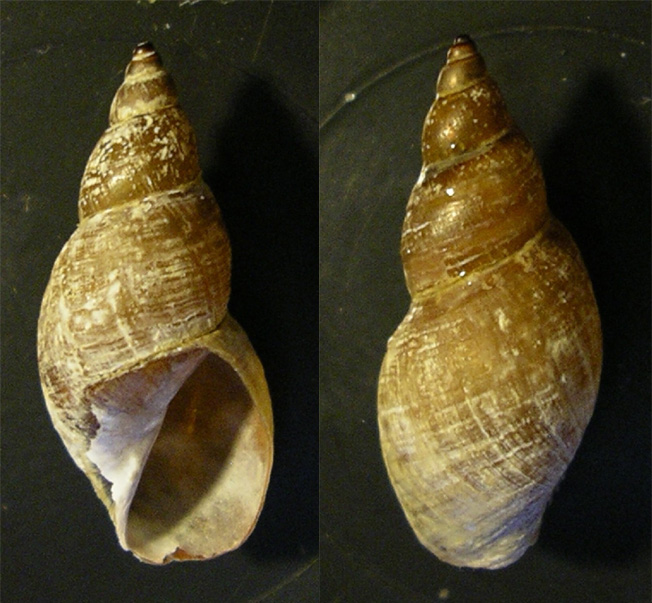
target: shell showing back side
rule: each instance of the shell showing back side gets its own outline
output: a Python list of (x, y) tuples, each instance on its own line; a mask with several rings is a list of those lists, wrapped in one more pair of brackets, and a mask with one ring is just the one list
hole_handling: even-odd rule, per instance
[(401, 255), (411, 303), (407, 314), (389, 341), (379, 377), (378, 418), (382, 451), (389, 477), (406, 517), (421, 543), (440, 559), (452, 565), (494, 569), (514, 563), (536, 541), (544, 510), (576, 451), (593, 412), (601, 373), (602, 341), (599, 315), (588, 275), (577, 248), (567, 230), (548, 212), (542, 173), (531, 146), (512, 121), (496, 84), (488, 77), (484, 63), (468, 36), (457, 37), (438, 78), (436, 98), (426, 117), (422, 139), (423, 169), (410, 197), (402, 230)]
[(265, 499), (273, 459), (273, 424), (270, 398), (261, 363), (243, 331), (227, 311), (230, 290), (231, 248), (218, 205), (201, 176), (194, 133), (179, 105), (175, 88), (152, 45), (138, 45), (111, 106), (110, 123), (89, 158), (80, 186), (79, 207), (80, 223), (57, 257), (43, 298), (38, 327), (38, 361), (43, 392), (52, 421), (74, 461), (85, 472), (113, 519), (120, 544), (143, 561), (160, 564), (176, 560), (209, 559), (238, 547), (253, 530)]

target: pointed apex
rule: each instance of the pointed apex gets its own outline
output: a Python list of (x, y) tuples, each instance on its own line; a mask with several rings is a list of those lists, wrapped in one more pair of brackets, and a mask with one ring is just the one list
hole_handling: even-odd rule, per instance
[(451, 160), (472, 151), (478, 151), (495, 139), (512, 129), (514, 125), (507, 111), (499, 89), (488, 74), (483, 60), (469, 36), (458, 36), (448, 52), (446, 64), (441, 69), (437, 84), (437, 94), (424, 125), (422, 140), (422, 155), (424, 165), (432, 165)]
[(455, 39), (453, 43), (455, 45), (465, 44), (469, 44), (474, 45), (473, 41), (472, 40), (468, 34), (459, 34)]
[(137, 45), (133, 52), (133, 59), (143, 59), (153, 55), (157, 54), (153, 44), (148, 41), (144, 41)]
[(486, 75), (486, 69), (484, 61), (477, 51), (475, 44), (468, 35), (459, 35), (454, 41), (447, 54), (447, 60), (439, 75), (436, 91), (439, 97), (459, 92), (472, 85)]
[(110, 124), (114, 125), (125, 121), (136, 116), (156, 111), (179, 103), (175, 87), (172, 80), (163, 67), (161, 59), (151, 43), (144, 42), (137, 45), (133, 52), (132, 58), (125, 71), (125, 77), (113, 100), (110, 113)]
[(447, 54), (447, 63), (451, 63), (478, 54), (476, 46), (472, 39), (468, 35), (464, 34), (456, 37)]

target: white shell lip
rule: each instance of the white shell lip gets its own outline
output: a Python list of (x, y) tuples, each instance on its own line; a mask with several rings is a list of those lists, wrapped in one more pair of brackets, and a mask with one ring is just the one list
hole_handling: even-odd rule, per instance
[(161, 387), (152, 391), (143, 398), (138, 412), (127, 413), (119, 408), (93, 405), (91, 409), (101, 427), (92, 440), (86, 456), (97, 468), (100, 474), (111, 483), (110, 493), (115, 506), (115, 525), (120, 544), (123, 548), (128, 549), (126, 537), (128, 515), (137, 486), (151, 450), (163, 424), (167, 407), (183, 384), (206, 356), (208, 352), (202, 351), (174, 364)]

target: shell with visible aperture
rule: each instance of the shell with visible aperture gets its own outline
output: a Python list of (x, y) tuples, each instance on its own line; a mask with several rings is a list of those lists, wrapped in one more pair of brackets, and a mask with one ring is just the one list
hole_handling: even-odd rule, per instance
[(253, 530), (264, 502), (273, 460), (273, 420), (269, 393), (261, 363), (241, 327), (228, 313), (231, 261), (230, 243), (217, 202), (201, 176), (194, 132), (179, 105), (175, 88), (151, 43), (138, 45), (111, 106), (109, 125), (90, 155), (80, 186), (79, 225), (61, 251), (55, 263), (43, 298), (38, 326), (38, 362), (43, 392), (52, 421), (74, 461), (85, 472), (113, 520), (120, 544), (143, 561), (160, 565), (174, 560), (209, 559), (239, 547)]

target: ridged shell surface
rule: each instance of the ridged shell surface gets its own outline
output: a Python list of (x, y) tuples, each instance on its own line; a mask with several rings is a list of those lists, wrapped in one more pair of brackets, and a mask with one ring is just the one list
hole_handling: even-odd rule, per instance
[(487, 75), (484, 63), (470, 38), (461, 35), (454, 43), (438, 79), (437, 96), (425, 120), (422, 142), (423, 169), (408, 202), (401, 243), (401, 255), (411, 300), (409, 311), (389, 341), (379, 378), (378, 419), (382, 452), (390, 480), (409, 523), (422, 544), (442, 560), (453, 565), (494, 569), (512, 564), (536, 541), (544, 510), (577, 449), (593, 411), (599, 383), (602, 354), (600, 320), (589, 277), (578, 250), (565, 228), (548, 211), (542, 173), (531, 146), (511, 120), (497, 86)]
[(91, 154), (80, 186), (79, 209), (80, 223), (57, 257), (43, 298), (38, 328), (38, 358), (42, 387), (51, 419), (75, 462), (85, 472), (111, 515), (121, 545), (146, 562), (212, 558), (239, 546), (253, 530), (263, 504), (272, 466), (273, 434), (271, 404), (262, 366), (244, 332), (227, 311), (230, 288), (231, 250), (219, 207), (201, 176), (194, 133), (178, 102), (173, 84), (150, 43), (138, 45), (111, 107), (110, 124)]

